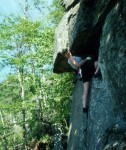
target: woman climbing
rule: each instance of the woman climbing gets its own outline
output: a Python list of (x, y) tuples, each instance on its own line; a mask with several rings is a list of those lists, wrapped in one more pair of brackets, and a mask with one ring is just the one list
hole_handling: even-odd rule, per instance
[(93, 61), (91, 57), (86, 57), (86, 59), (83, 59), (77, 56), (72, 56), (71, 52), (67, 49), (63, 49), (62, 51), (62, 55), (68, 59), (68, 63), (70, 64), (72, 68), (76, 70), (81, 69), (81, 72), (84, 89), (83, 96), (83, 103), (82, 101), (83, 106), (83, 110), (84, 114), (86, 112), (88, 112), (88, 99), (90, 86), (90, 82), (93, 76), (97, 77), (98, 73), (99, 75), (99, 71), (98, 62), (97, 61)]

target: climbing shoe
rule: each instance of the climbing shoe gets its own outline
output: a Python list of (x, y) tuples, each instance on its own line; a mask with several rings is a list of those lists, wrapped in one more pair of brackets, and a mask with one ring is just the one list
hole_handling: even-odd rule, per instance
[(88, 112), (88, 108), (83, 108), (83, 113), (87, 113)]

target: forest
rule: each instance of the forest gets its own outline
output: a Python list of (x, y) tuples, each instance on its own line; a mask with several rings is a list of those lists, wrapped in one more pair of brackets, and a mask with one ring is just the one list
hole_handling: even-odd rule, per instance
[[(53, 73), (53, 60), (54, 38), (55, 30), (62, 17), (64, 10), (61, 4), (62, 1), (58, 0), (54, 0), (52, 4), (48, 5), (42, 0), (31, 0), (33, 1), (24, 0), (20, 6), (23, 10), (23, 14), (19, 15), (12, 14), (8, 15), (0, 14), (3, 15), (3, 19), (0, 23), (0, 70), (6, 67), (10, 68), (11, 71), (4, 78), (0, 83), (0, 150), (27, 150), (35, 148), (36, 143), (41, 142), (41, 144), (45, 145), (46, 149), (53, 150), (57, 141), (61, 141), (64, 149), (65, 149), (68, 131), (73, 86), (72, 80), (73, 74), (69, 73), (57, 74)], [(43, 8), (47, 8), (48, 12), (43, 18)], [(39, 16), (32, 17), (35, 10), (39, 12)], [(28, 13), (31, 11), (32, 9), (32, 13)]]

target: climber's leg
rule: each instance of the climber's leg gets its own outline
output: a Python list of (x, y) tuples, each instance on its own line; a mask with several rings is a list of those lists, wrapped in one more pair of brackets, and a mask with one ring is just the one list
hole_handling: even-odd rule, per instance
[(83, 99), (83, 111), (85, 111), (85, 113), (88, 109), (88, 99), (89, 95), (90, 83), (89, 81), (85, 82), (84, 81), (84, 86)]
[(99, 70), (98, 61), (95, 61), (94, 64), (95, 70), (95, 74), (99, 72)]
[(98, 65), (98, 62), (96, 61), (95, 60), (94, 65), (95, 69), (94, 78), (101, 77), (102, 77), (100, 69)]

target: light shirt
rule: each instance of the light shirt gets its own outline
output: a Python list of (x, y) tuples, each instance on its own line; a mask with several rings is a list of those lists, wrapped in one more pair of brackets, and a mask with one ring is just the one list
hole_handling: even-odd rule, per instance
[[(82, 59), (83, 58), (76, 56), (72, 56), (72, 57), (78, 64)], [(73, 69), (78, 70), (78, 67), (71, 63), (71, 62), (68, 57), (68, 62)]]

